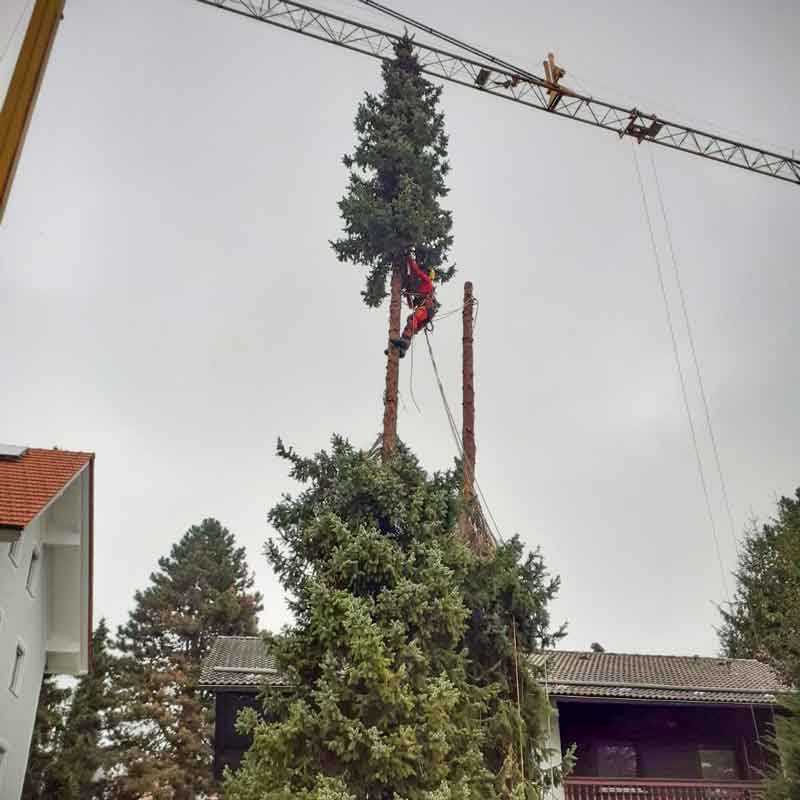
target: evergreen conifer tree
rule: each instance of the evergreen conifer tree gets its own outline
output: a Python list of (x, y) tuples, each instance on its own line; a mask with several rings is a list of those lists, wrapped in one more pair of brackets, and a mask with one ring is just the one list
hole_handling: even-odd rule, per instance
[(800, 488), (793, 497), (782, 497), (778, 502), (776, 518), (758, 528), (753, 526), (742, 545), (736, 577), (736, 592), (730, 609), (721, 609), (724, 624), (718, 629), (723, 650), (728, 657), (758, 658), (769, 663), (788, 680), (800, 678)]
[(771, 743), (777, 760), (780, 766), (769, 775), (765, 783), (765, 800), (800, 800), (800, 695), (796, 692), (783, 698), (781, 711), (775, 717), (775, 735)]
[[(724, 620), (719, 632), (724, 655), (737, 658), (755, 658), (770, 663), (790, 686), (800, 689), (800, 488), (793, 497), (780, 497), (776, 517), (759, 528), (753, 526), (745, 540), (740, 554), (735, 598), (729, 609), (720, 609)], [(773, 747), (781, 765), (770, 776), (766, 784), (768, 800), (800, 800), (800, 697), (796, 692), (783, 699), (783, 713), (778, 715)]]
[[(411, 37), (406, 36), (395, 45), (395, 58), (382, 64), (384, 88), (378, 97), (367, 92), (357, 111), (355, 125), (358, 141), (353, 154), (343, 157), (350, 174), (347, 192), (339, 204), (344, 227), (344, 237), (331, 244), (338, 258), (366, 268), (367, 274), (362, 297), (367, 306), (378, 307), (387, 295), (387, 279), (391, 278), (389, 339), (400, 336), (401, 282), (407, 253), (414, 246), (418, 263), (425, 269), (437, 268), (437, 282), (446, 282), (454, 275), (455, 267), (442, 268), (452, 241), (450, 212), (442, 209), (439, 202), (449, 193), (444, 180), (449, 170), (443, 113), (437, 109), (442, 89), (423, 79)], [(387, 367), (384, 426), (384, 459), (388, 458), (394, 448), (397, 411), (398, 357), (395, 348), (390, 348)]]
[(149, 793), (153, 799), (188, 800), (210, 794), (214, 786), (211, 768), (211, 726), (213, 711), (211, 698), (200, 692), (197, 686), (202, 661), (217, 635), (248, 635), (256, 633), (257, 613), (262, 608), (260, 594), (252, 591), (253, 579), (247, 564), (244, 548), (236, 548), (234, 536), (215, 519), (206, 519), (198, 526), (192, 526), (165, 558), (159, 560), (159, 570), (151, 574), (149, 587), (135, 594), (135, 606), (126, 625), (118, 629), (117, 648), (123, 654), (119, 664), (119, 706), (108, 718), (114, 746), (114, 762), (107, 775), (110, 795), (119, 800), (135, 799)]
[[(549, 639), (547, 605), (558, 584), (548, 578), (538, 553), (521, 561), (522, 548), (517, 539), (499, 548), (495, 557), (480, 560), (456, 534), (461, 482), (456, 472), (428, 476), (402, 444), (388, 464), (381, 464), (336, 436), (329, 451), (306, 459), (279, 443), (279, 454), (289, 462), (292, 476), (306, 486), (296, 498), (286, 496), (268, 515), (280, 538), (267, 544), (268, 556), (289, 595), (295, 624), (268, 642), (288, 683), (284, 691), (264, 693), (264, 719), (244, 711), (239, 724), (255, 736), (241, 768), (227, 779), (225, 797), (229, 800), (438, 800), (539, 796), (543, 720), (548, 711), (524, 654)], [(516, 668), (522, 689), (516, 693)]]
[(58, 784), (54, 769), (60, 748), (64, 729), (64, 719), (71, 692), (66, 688), (59, 687), (54, 676), (45, 675), (40, 691), (26, 774), (22, 794), (22, 800), (48, 800), (59, 796), (57, 792)]
[(52, 795), (60, 800), (102, 800), (105, 796), (105, 773), (107, 768), (109, 732), (106, 722), (109, 712), (116, 707), (117, 660), (111, 651), (111, 638), (105, 619), (101, 619), (92, 637), (92, 667), (90, 672), (81, 678), (74, 690), (64, 726), (63, 736), (53, 764), (53, 781), (58, 790)]

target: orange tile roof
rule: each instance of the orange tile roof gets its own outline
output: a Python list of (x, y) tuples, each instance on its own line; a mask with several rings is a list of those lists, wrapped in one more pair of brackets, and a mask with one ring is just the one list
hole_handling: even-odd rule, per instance
[(94, 458), (94, 454), (52, 449), (29, 448), (19, 459), (0, 459), (0, 528), (21, 530), (37, 516), (53, 498), (65, 488), (80, 470)]

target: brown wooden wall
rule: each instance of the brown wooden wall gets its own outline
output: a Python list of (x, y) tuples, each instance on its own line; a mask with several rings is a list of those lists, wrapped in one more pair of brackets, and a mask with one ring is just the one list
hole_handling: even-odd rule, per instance
[(730, 779), (757, 780), (769, 757), (762, 741), (771, 728), (772, 714), (768, 708), (735, 707), (704, 705), (678, 706), (648, 704), (558, 701), (562, 750), (573, 744), (577, 745), (577, 763), (573, 775), (580, 777), (630, 777), (622, 774), (604, 774), (610, 771), (635, 770), (635, 777), (659, 779), (701, 779), (710, 777), (708, 764), (701, 766), (701, 752), (733, 751), (731, 763), (736, 773)]
[(257, 696), (255, 692), (246, 693), (225, 691), (215, 693), (215, 708), (216, 712), (214, 746), (214, 773), (216, 778), (220, 779), (226, 766), (235, 769), (239, 766), (243, 755), (251, 745), (251, 737), (242, 735), (237, 732), (235, 726), (237, 714), (244, 708), (258, 708)]

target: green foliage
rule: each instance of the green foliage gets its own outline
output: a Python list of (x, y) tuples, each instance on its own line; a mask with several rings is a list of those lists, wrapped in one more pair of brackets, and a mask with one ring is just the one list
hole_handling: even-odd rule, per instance
[(248, 569), (244, 548), (236, 548), (234, 536), (215, 519), (206, 519), (198, 526), (192, 526), (170, 552), (159, 560), (159, 570), (150, 575), (150, 586), (135, 594), (135, 606), (126, 625), (118, 629), (117, 646), (122, 655), (119, 665), (118, 706), (109, 716), (109, 730), (112, 736), (114, 761), (107, 772), (111, 796), (125, 800), (150, 793), (154, 799), (187, 800), (212, 791), (211, 748), (212, 700), (197, 688), (200, 666), (217, 635), (254, 635), (261, 596), (252, 590), (253, 578)]
[[(449, 167), (446, 159), (448, 140), (444, 130), (444, 116), (437, 108), (442, 90), (423, 78), (410, 38), (406, 37), (395, 45), (395, 59), (382, 65), (384, 87), (379, 97), (367, 93), (357, 112), (355, 125), (358, 141), (354, 153), (343, 160), (350, 173), (347, 193), (339, 203), (345, 236), (332, 244), (338, 259), (367, 267), (366, 285), (362, 295), (367, 306), (379, 306), (387, 294), (387, 279), (394, 265), (402, 262), (410, 247), (416, 246), (417, 260), (423, 268), (440, 267), (452, 243), (452, 215), (440, 207), (440, 201), (448, 192), (445, 182)], [(454, 274), (454, 267), (437, 272), (437, 281), (448, 281)]]
[(800, 800), (800, 695), (796, 693), (783, 699), (783, 713), (776, 714), (776, 735), (773, 745), (783, 768), (774, 772), (765, 783), (765, 800)]
[(70, 695), (69, 689), (59, 687), (54, 677), (45, 675), (40, 691), (28, 763), (21, 800), (42, 800), (59, 797), (57, 777), (54, 768), (64, 732), (64, 718)]
[(107, 765), (108, 746), (105, 734), (107, 713), (117, 705), (115, 686), (117, 660), (110, 651), (111, 643), (108, 629), (105, 620), (101, 619), (93, 635), (92, 644), (92, 671), (81, 678), (75, 689), (65, 724), (61, 746), (56, 758), (53, 770), (58, 789), (54, 796), (62, 800), (98, 800), (105, 797), (105, 769)]
[(778, 501), (777, 516), (759, 529), (754, 525), (745, 539), (740, 556), (735, 599), (730, 609), (722, 610), (723, 622), (719, 632), (724, 653), (729, 657), (758, 658), (771, 664), (787, 680), (800, 684), (800, 488), (793, 498), (783, 497)]
[[(517, 539), (499, 549), (495, 558), (479, 560), (456, 535), (459, 497), (458, 473), (426, 474), (402, 445), (385, 466), (336, 437), (330, 450), (305, 459), (279, 443), (278, 453), (291, 464), (291, 475), (306, 486), (297, 497), (285, 496), (268, 515), (280, 538), (267, 544), (267, 555), (290, 597), (295, 624), (268, 642), (289, 685), (285, 691), (264, 693), (264, 719), (251, 712), (240, 716), (240, 728), (253, 734), (254, 742), (239, 771), (227, 777), (225, 796), (230, 800), (366, 800), (452, 800), (464, 798), (537, 797), (542, 726), (547, 710), (523, 652), (549, 639), (546, 606), (558, 584), (548, 579), (539, 553), (520, 561), (523, 549)], [(517, 712), (514, 630), (520, 652), (521, 714)], [(520, 772), (520, 743), (525, 763), (525, 781)]]
[[(755, 658), (770, 663), (789, 685), (800, 688), (800, 488), (793, 498), (783, 497), (778, 501), (777, 516), (759, 529), (754, 524), (745, 540), (740, 555), (735, 599), (729, 610), (722, 609), (723, 623), (719, 631), (724, 654), (730, 657)], [(782, 769), (774, 771), (768, 782), (767, 800), (800, 800), (800, 695), (787, 696), (785, 713), (777, 717), (776, 736), (772, 743), (782, 762)]]
[(105, 797), (104, 771), (107, 755), (107, 740), (104, 734), (106, 712), (115, 705), (114, 690), (114, 668), (116, 660), (109, 651), (110, 643), (108, 630), (105, 620), (101, 620), (93, 635), (92, 644), (92, 671), (81, 678), (72, 690), (58, 688), (55, 677), (46, 677), (40, 694), (39, 707), (23, 797), (27, 800), (38, 798), (51, 798), (61, 800), (98, 800)]

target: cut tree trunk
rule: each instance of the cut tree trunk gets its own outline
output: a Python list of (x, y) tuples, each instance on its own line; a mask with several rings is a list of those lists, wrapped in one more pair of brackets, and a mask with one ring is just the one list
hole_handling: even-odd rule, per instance
[(481, 551), (484, 544), (473, 520), (475, 488), (474, 481), (476, 456), (475, 427), (473, 332), (473, 287), (471, 281), (464, 284), (464, 298), (462, 319), (463, 323), (462, 410), (463, 425), (462, 430), (463, 473), (462, 502), (459, 523), (462, 536), (477, 552)]
[(476, 457), (475, 430), (475, 400), (474, 375), (473, 330), (474, 315), (473, 306), (473, 286), (471, 282), (466, 282), (464, 287), (463, 318), (463, 376), (462, 416), (463, 422), (462, 442), (464, 457), (464, 495), (466, 501), (470, 501), (474, 495), (474, 480)]
[[(384, 463), (390, 458), (396, 447), (397, 435), (397, 421), (399, 370), (399, 357), (397, 349), (389, 344), (388, 351), (384, 400), (383, 438), (382, 445), (382, 459)], [(389, 340), (396, 339), (400, 336), (401, 311), (401, 272), (399, 267), (395, 264), (391, 282), (391, 293), (389, 311)]]

